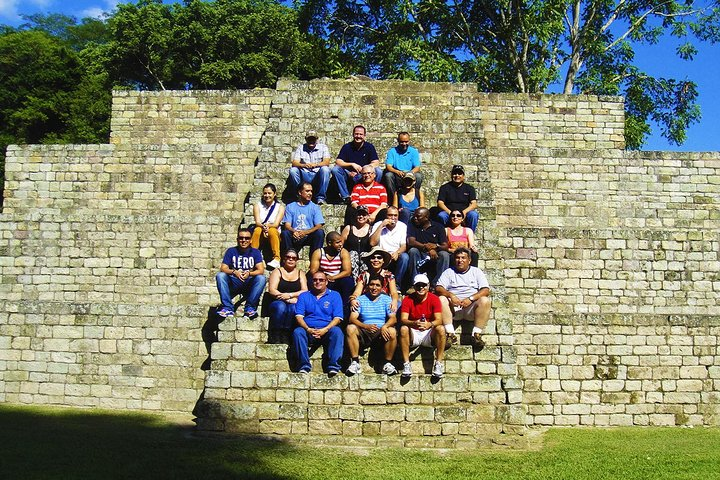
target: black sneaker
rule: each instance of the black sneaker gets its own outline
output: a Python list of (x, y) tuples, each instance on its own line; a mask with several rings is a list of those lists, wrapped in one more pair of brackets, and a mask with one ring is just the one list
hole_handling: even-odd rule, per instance
[(477, 349), (475, 350), (480, 350), (484, 348), (485, 344), (484, 340), (482, 338), (480, 333), (474, 333), (471, 340), (473, 348)]

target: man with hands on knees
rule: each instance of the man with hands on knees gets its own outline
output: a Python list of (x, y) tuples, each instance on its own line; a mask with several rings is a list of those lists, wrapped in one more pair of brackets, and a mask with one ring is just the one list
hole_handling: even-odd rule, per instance
[(347, 374), (352, 375), (361, 373), (361, 366), (359, 362), (359, 354), (360, 348), (368, 348), (374, 343), (384, 342), (384, 353), (385, 363), (382, 370), (383, 374), (392, 375), (398, 372), (392, 363), (392, 359), (397, 345), (396, 316), (391, 307), (391, 300), (389, 296), (381, 291), (383, 279), (378, 274), (370, 276), (367, 286), (367, 292), (357, 298), (358, 308), (350, 314), (349, 321), (346, 330), (346, 338), (351, 359), (351, 363), (347, 370)]
[(296, 306), (296, 319), (298, 326), (293, 332), (293, 347), (299, 366), (299, 373), (307, 373), (311, 372), (311, 366), (308, 347), (318, 344), (322, 344), (328, 361), (327, 372), (329, 377), (335, 376), (340, 370), (340, 361), (343, 351), (343, 333), (339, 326), (343, 318), (343, 305), (339, 293), (327, 288), (327, 275), (320, 270), (312, 274), (310, 290), (302, 293), (298, 298)]
[(441, 274), (436, 287), (436, 292), (440, 297), (443, 319), (446, 323), (450, 325), (448, 335), (454, 336), (454, 330), (451, 326), (453, 320), (473, 320), (472, 341), (473, 348), (482, 349), (485, 344), (481, 337), (482, 332), (487, 324), (491, 310), (490, 290), (488, 281), (483, 271), (470, 265), (471, 253), (466, 247), (459, 247), (453, 254), (454, 262), (453, 267), (446, 270)]
[(400, 343), (402, 356), (404, 364), (401, 376), (406, 378), (412, 376), (412, 369), (409, 357), (410, 349), (421, 346), (428, 347), (435, 347), (435, 360), (432, 371), (432, 377), (441, 378), (444, 373), (444, 354), (446, 342), (446, 331), (443, 324), (440, 301), (437, 296), (429, 292), (429, 278), (424, 274), (419, 274), (414, 277), (413, 284), (414, 292), (404, 298), (401, 306), (400, 321), (401, 326), (400, 333)]
[(234, 316), (235, 312), (232, 299), (238, 294), (242, 294), (246, 297), (245, 310), (245, 316), (251, 319), (257, 318), (259, 301), (266, 284), (266, 279), (264, 275), (265, 267), (261, 253), (258, 249), (252, 248), (250, 243), (252, 234), (248, 228), (239, 227), (237, 233), (237, 245), (226, 250), (219, 271), (216, 275), (216, 284), (222, 305), (221, 309), (217, 312), (219, 316), (225, 318)]

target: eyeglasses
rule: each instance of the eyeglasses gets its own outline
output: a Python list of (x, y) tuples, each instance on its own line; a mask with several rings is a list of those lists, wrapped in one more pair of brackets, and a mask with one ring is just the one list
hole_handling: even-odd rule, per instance
[(373, 255), (369, 258), (372, 260), (383, 260), (383, 256), (381, 255)]
[(325, 282), (328, 280), (324, 278), (313, 278), (312, 281), (313, 283), (318, 282), (320, 283)]
[(427, 288), (428, 284), (424, 283), (418, 283), (414, 285), (414, 286), (416, 290), (420, 290), (426, 288)]
[(237, 237), (238, 241), (250, 241), (251, 239), (252, 238), (248, 236), (246, 237), (239, 237), (241, 236)]
[(462, 218), (462, 214), (452, 214), (449, 216), (454, 218), (457, 217)]

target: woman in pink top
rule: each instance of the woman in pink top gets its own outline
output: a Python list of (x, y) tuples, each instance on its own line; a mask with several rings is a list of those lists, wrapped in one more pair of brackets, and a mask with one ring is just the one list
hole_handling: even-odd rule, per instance
[(449, 224), (446, 228), (446, 234), (449, 246), (448, 251), (452, 254), (457, 248), (462, 247), (470, 249), (471, 253), (471, 264), (477, 267), (479, 259), (473, 231), (468, 227), (463, 226), (464, 216), (463, 212), (458, 210), (453, 210), (450, 214)]

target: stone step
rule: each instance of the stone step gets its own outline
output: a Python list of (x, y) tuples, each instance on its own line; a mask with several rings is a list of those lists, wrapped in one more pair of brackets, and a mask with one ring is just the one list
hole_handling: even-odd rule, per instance
[[(332, 404), (310, 405), (299, 402), (251, 402), (206, 398), (199, 403), (196, 412), (199, 430), (251, 434), (274, 434), (321, 435), (325, 438), (337, 437), (333, 442), (346, 446), (350, 438), (357, 436), (376, 440), (378, 436), (395, 439), (391, 442), (408, 446), (408, 441), (419, 446), (437, 446), (437, 442), (428, 440), (442, 437), (444, 444), (454, 445), (457, 440), (485, 443), (504, 433), (516, 435), (524, 433), (525, 407), (521, 405), (475, 405), (468, 403), (453, 405), (406, 405), (402, 404), (382, 405), (362, 405)], [(374, 445), (377, 441), (367, 440), (363, 444)]]
[(335, 401), (344, 404), (380, 405), (391, 404), (402, 404), (453, 405), (464, 402), (479, 404), (519, 404), (522, 398), (519, 381), (511, 378), (504, 378), (498, 375), (447, 374), (440, 380), (428, 374), (415, 374), (411, 377), (391, 376), (366, 373), (350, 376), (343, 374), (330, 377), (320, 372), (301, 373), (272, 371), (260, 372), (241, 370), (238, 362), (219, 362), (218, 369), (209, 370), (206, 376), (206, 389), (204, 398), (253, 401), (322, 403), (331, 404)]

